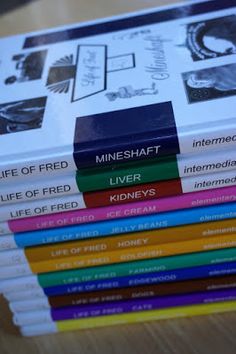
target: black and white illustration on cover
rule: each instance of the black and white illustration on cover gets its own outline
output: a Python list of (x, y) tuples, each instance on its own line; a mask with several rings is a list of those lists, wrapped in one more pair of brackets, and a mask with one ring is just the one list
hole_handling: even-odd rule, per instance
[(193, 60), (196, 61), (219, 57), (234, 54), (236, 54), (236, 15), (227, 16), (195, 23), (188, 24), (186, 27), (186, 43), (183, 45), (186, 46), (190, 52)]
[(182, 75), (184, 82), (189, 102), (190, 103), (209, 100), (231, 96), (236, 94), (236, 63), (222, 66), (214, 67), (196, 71), (189, 72)]
[(133, 69), (135, 66), (135, 58), (133, 53), (110, 57), (107, 57), (107, 45), (78, 45), (77, 50), (76, 59), (72, 53), (56, 60), (49, 69), (49, 72), (46, 85), (51, 92), (58, 93), (68, 93), (71, 85), (72, 85), (72, 94), (71, 103), (85, 98), (106, 90), (107, 86), (107, 75), (110, 73), (123, 70)]
[(28, 81), (41, 79), (47, 53), (47, 50), (40, 51), (21, 54), (14, 55), (12, 58), (13, 63), (14, 63), (12, 75), (5, 79), (5, 84), (7, 85), (24, 82)]
[(115, 101), (117, 99), (124, 99), (131, 98), (137, 96), (151, 95), (155, 95), (158, 94), (158, 90), (156, 87), (156, 83), (152, 83), (152, 86), (148, 88), (134, 88), (130, 85), (125, 86), (121, 87), (115, 92), (109, 92), (104, 95), (108, 98), (108, 100), (111, 102)]
[(12, 102), (0, 105), (0, 135), (10, 133), (20, 132), (28, 130), (41, 128), (43, 120), (47, 97), (41, 97), (37, 98)]

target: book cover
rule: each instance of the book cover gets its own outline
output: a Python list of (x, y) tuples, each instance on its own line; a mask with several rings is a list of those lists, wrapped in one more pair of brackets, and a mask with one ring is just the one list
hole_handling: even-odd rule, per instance
[(29, 177), (53, 175), (90, 167), (97, 167), (169, 155), (196, 153), (235, 147), (236, 138), (234, 105), (236, 89), (235, 80), (235, 22), (236, 2), (231, 0), (217, 0), (175, 5), (82, 24), (76, 24), (34, 33), (30, 33), (1, 39), (1, 62), (0, 87), (2, 93), (0, 103), (0, 180), (7, 182)]

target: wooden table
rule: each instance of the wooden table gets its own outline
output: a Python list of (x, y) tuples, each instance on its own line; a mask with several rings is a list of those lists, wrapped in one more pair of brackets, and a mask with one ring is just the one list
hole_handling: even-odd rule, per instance
[[(55, 354), (135, 354), (224, 354), (236, 354), (236, 313), (231, 313), (197, 317), (186, 319), (180, 319), (131, 325), (80, 331), (27, 339), (22, 338), (11, 324), (11, 316), (5, 302), (1, 298), (0, 303), (0, 354)], [(102, 17), (175, 2), (175, 0), (135, 0), (130, 1), (126, 0), (36, 0), (0, 17), (0, 36), (8, 35), (76, 22)]]

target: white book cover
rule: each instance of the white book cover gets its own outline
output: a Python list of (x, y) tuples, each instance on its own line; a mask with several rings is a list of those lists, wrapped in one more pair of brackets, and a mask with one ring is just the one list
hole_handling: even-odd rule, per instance
[(1, 183), (28, 177), (54, 175), (96, 166), (114, 165), (128, 161), (159, 157), (164, 155), (195, 153), (226, 148), (234, 148), (236, 143), (236, 119), (235, 115), (236, 91), (236, 0), (216, 0), (186, 3), (149, 10), (107, 19), (4, 38), (0, 40), (1, 51), (0, 90), (0, 179)]

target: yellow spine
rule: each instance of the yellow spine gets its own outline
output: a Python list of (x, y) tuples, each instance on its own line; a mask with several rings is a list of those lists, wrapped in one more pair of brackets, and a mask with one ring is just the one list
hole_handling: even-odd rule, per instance
[(57, 327), (59, 332), (90, 328), (101, 327), (122, 324), (134, 323), (150, 321), (155, 321), (165, 319), (185, 317), (204, 315), (208, 315), (216, 313), (225, 312), (231, 312), (236, 310), (236, 301), (232, 301), (228, 302), (216, 303), (209, 304), (186, 306), (172, 308), (159, 310), (138, 312), (118, 315), (104, 316), (102, 317), (73, 320), (61, 321), (57, 322)]

